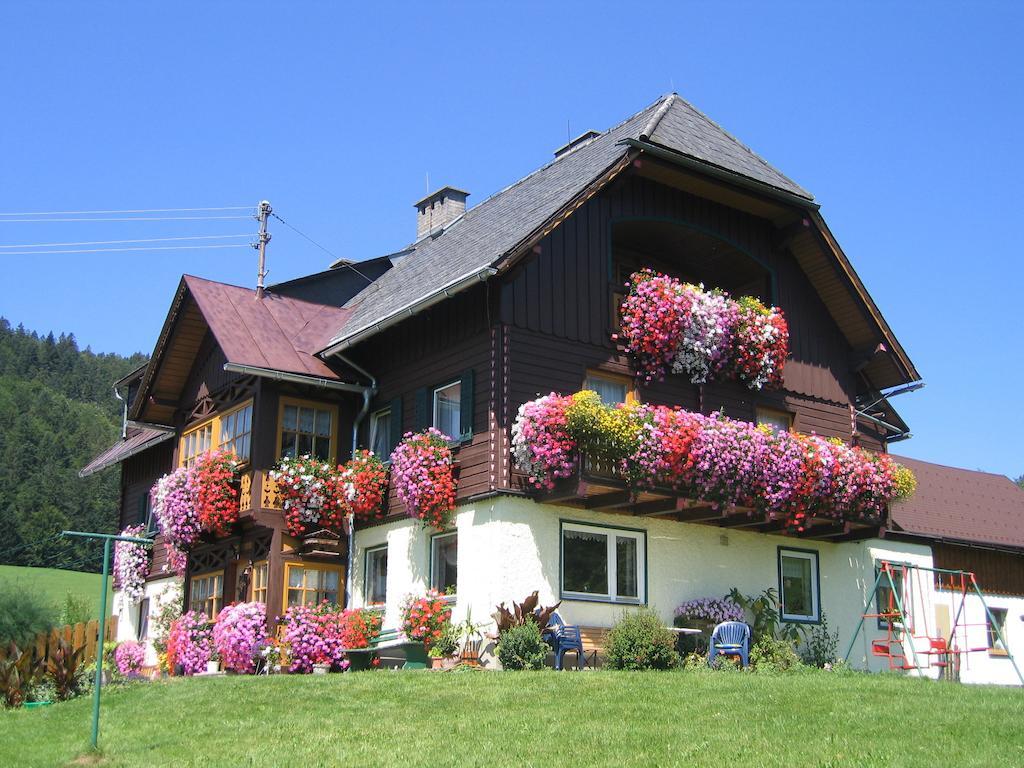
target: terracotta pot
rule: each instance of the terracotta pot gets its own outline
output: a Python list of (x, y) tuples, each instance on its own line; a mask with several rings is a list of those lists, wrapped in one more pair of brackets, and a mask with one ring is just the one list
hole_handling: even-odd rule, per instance
[(429, 657), (430, 663), (430, 669), (435, 670), (440, 670), (446, 668), (446, 663), (447, 659), (443, 657)]

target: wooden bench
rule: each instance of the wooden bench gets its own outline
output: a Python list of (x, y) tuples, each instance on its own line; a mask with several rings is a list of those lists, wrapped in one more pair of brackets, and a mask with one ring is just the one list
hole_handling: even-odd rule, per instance
[(606, 627), (584, 626), (579, 626), (580, 634), (584, 650), (584, 665), (593, 668), (597, 668), (599, 657), (603, 657), (607, 643), (607, 640), (610, 629)]
[[(388, 630), (382, 632), (368, 647), (355, 649), (342, 649), (347, 655), (353, 670), (364, 670), (369, 668), (372, 655), (377, 654), (382, 659), (388, 659), (396, 662), (403, 661), (402, 669), (425, 669), (427, 665), (426, 652), (422, 642), (409, 640), (401, 635), (398, 630)], [(395, 652), (401, 652), (400, 656)]]

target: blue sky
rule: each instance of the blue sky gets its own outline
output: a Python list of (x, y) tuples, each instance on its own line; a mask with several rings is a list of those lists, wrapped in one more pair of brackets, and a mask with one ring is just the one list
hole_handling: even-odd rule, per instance
[[(743, 3), (415, 4), (367, 4), (354, 11), (340, 4), (199, 3), (110, 5), (67, 2), (6, 7), (2, 68), (5, 110), (0, 123), (0, 212), (178, 208), (247, 205), (269, 198), (280, 215), (339, 256), (360, 260), (401, 248), (414, 235), (414, 203), (430, 185), (460, 185), (476, 203), (545, 162), (570, 132), (607, 128), (673, 88), (818, 197), (823, 214), (929, 386), (896, 401), (916, 436), (894, 449), (919, 458), (1014, 475), (1024, 472), (1020, 440), (1024, 425), (1018, 392), (1024, 373), (1019, 306), (1024, 270), (1017, 226), (1022, 210), (1020, 132), (1024, 68), (1019, 51), (1024, 15), (1020, 5)], [(35, 330), (70, 331), (96, 351), (150, 351), (181, 272), (247, 285), (254, 282), (255, 253), (240, 249), (3, 257), (2, 315)], [(0, 245), (253, 233), (252, 220), (205, 222), (0, 223)], [(275, 221), (269, 255), (271, 283), (322, 269), (331, 258)]]

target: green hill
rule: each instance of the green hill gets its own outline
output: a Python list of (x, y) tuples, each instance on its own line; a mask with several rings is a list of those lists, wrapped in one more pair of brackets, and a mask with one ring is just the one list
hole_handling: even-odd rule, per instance
[[(18, 588), (23, 586), (36, 592), (59, 610), (64, 604), (68, 592), (89, 609), (89, 619), (98, 618), (99, 612), (99, 594), (101, 575), (97, 573), (89, 573), (49, 568), (37, 568), (17, 566), (0, 565), (0, 583), (11, 582)], [(111, 611), (112, 590), (108, 585), (108, 611)]]
[(111, 471), (81, 480), (77, 471), (116, 439), (120, 429), (119, 403), (112, 396), (111, 385), (146, 360), (141, 354), (128, 357), (79, 349), (73, 335), (41, 336), (0, 318), (0, 528), (4, 533), (0, 547), (0, 564), (96, 570), (100, 563), (100, 545), (59, 538), (61, 529), (112, 531), (116, 528), (119, 496), (117, 472)]

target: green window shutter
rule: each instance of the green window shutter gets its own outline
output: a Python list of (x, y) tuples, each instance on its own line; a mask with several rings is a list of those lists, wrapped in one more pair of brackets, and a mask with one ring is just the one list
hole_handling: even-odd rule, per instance
[(470, 439), (474, 431), (473, 419), (474, 403), (474, 369), (468, 369), (462, 373), (461, 384), (460, 411), (461, 439)]
[(392, 449), (398, 445), (401, 441), (404, 433), (403, 424), (402, 397), (397, 397), (391, 401), (390, 408), (391, 419), (390, 428), (391, 433), (389, 438), (389, 442)]
[(431, 424), (430, 403), (429, 393), (427, 388), (421, 388), (416, 390), (415, 397), (415, 407), (413, 429), (414, 432), (418, 432), (427, 428)]

